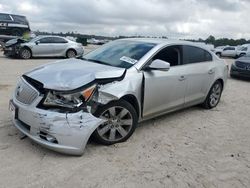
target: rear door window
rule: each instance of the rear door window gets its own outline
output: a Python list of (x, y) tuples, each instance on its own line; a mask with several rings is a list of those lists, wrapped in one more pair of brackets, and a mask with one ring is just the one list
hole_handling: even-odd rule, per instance
[(40, 41), (40, 43), (51, 43), (52, 41), (51, 42), (51, 37), (47, 37), (43, 38), (37, 41)]
[(197, 47), (184, 45), (183, 48), (183, 63), (185, 64), (198, 63), (212, 61), (212, 55), (207, 51), (201, 48)]
[(67, 40), (64, 39), (59, 37), (52, 37), (51, 41), (52, 39), (52, 43), (67, 43)]

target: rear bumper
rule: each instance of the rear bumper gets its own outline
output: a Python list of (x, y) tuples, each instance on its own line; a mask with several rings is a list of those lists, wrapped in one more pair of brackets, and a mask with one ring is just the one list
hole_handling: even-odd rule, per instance
[(12, 114), (12, 119), (14, 124), (17, 129), (34, 141), (39, 144), (49, 149), (59, 152), (67, 154), (76, 155), (82, 155), (85, 147), (90, 136), (93, 132), (104, 120), (95, 117), (90, 113), (81, 111), (76, 113), (68, 114), (60, 113), (36, 108), (34, 104), (30, 106), (26, 106), (19, 102), (15, 98), (9, 102), (14, 105), (16, 110)]
[(250, 78), (250, 70), (241, 69), (232, 64), (231, 66), (230, 73), (231, 76), (239, 77)]
[(77, 48), (76, 51), (77, 52), (76, 57), (82, 57), (84, 53), (84, 49), (81, 47), (82, 48)]

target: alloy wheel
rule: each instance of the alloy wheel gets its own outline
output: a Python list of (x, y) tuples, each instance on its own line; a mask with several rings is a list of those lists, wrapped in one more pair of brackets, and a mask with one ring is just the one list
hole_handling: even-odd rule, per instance
[(133, 125), (133, 118), (131, 114), (126, 108), (118, 106), (114, 106), (109, 108), (102, 113), (100, 117), (105, 119), (108, 121), (104, 123), (97, 128), (97, 132), (101, 138), (107, 141), (117, 142), (117, 141), (121, 140), (128, 135)]
[(69, 50), (67, 53), (67, 57), (69, 58), (73, 58), (76, 57), (76, 53), (72, 50)]
[(29, 50), (28, 49), (24, 49), (23, 48), (22, 53), (21, 55), (23, 59), (29, 59), (31, 56), (31, 54)]
[(217, 83), (213, 86), (212, 91), (209, 98), (210, 98), (210, 103), (211, 107), (215, 107), (218, 103), (219, 102), (222, 90), (221, 85), (218, 83)]

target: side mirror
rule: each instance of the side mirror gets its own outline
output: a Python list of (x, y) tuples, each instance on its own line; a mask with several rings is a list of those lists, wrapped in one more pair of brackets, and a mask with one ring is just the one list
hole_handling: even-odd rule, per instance
[(162, 60), (157, 59), (155, 60), (145, 69), (150, 70), (155, 70), (164, 71), (168, 71), (170, 68), (170, 63), (167, 62)]
[(40, 41), (36, 41), (35, 43), (36, 45), (40, 44)]

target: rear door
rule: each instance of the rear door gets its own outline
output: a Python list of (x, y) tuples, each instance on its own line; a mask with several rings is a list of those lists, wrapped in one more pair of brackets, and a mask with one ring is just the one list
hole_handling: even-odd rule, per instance
[(63, 38), (59, 37), (53, 37), (52, 40), (52, 44), (54, 48), (55, 57), (56, 56), (65, 56), (66, 54), (67, 47), (68, 45), (68, 41)]
[(183, 47), (183, 67), (185, 67), (185, 72), (187, 80), (187, 88), (185, 96), (185, 106), (188, 106), (196, 104), (203, 102), (212, 83), (214, 79), (215, 67), (215, 63), (213, 62), (213, 58), (211, 54), (207, 51), (201, 48), (193, 46), (185, 45)]

